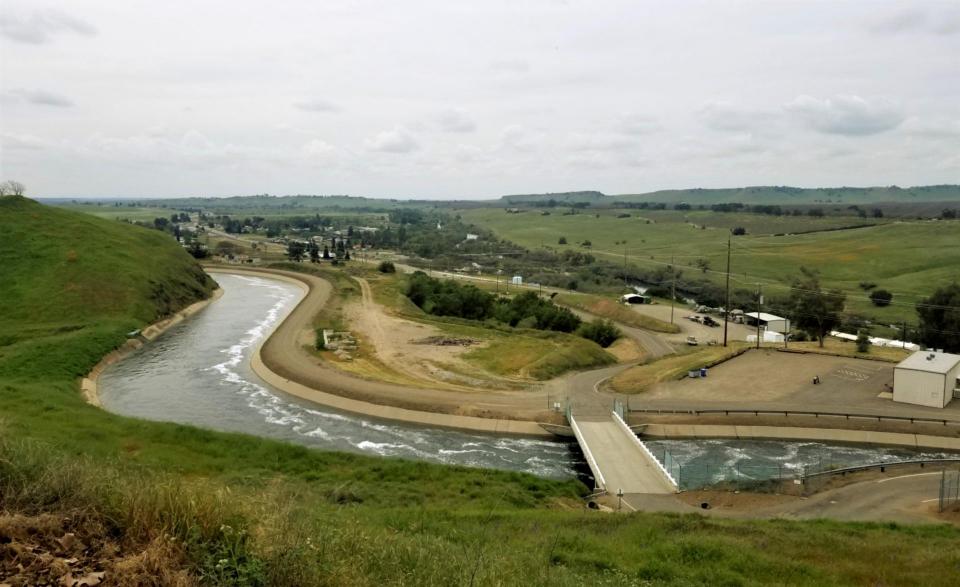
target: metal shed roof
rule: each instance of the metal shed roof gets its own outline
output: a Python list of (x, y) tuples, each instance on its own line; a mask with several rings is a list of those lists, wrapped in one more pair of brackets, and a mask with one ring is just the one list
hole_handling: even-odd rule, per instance
[[(766, 322), (775, 321), (786, 320), (785, 318), (764, 312), (759, 312), (759, 320)], [(757, 319), (758, 313), (756, 312), (748, 312), (743, 315), (753, 318)]]
[(930, 351), (917, 351), (909, 357), (898, 364), (895, 368), (900, 368), (921, 371), (943, 374), (947, 373), (957, 365), (960, 361), (960, 355)]

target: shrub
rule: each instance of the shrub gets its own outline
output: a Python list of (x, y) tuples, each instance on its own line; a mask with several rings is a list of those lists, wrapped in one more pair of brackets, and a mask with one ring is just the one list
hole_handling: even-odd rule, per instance
[(558, 244), (562, 245), (566, 245), (567, 244), (567, 240), (565, 236), (561, 236), (558, 241)]
[(736, 228), (732, 229), (732, 233), (735, 237), (736, 236), (746, 235), (747, 231), (744, 227), (734, 227)]
[(884, 307), (889, 305), (893, 298), (893, 294), (886, 290), (882, 289), (878, 289), (871, 292), (869, 297), (874, 305), (880, 307)]
[(596, 343), (602, 347), (607, 348), (623, 335), (621, 332), (611, 321), (602, 319), (597, 319), (589, 323), (583, 324), (577, 329), (577, 334)]
[(378, 271), (382, 273), (389, 274), (395, 273), (396, 269), (394, 263), (389, 261), (382, 261), (378, 267)]
[(869, 337), (864, 331), (859, 331), (856, 341), (857, 351), (861, 353), (865, 353), (869, 352), (871, 344)]

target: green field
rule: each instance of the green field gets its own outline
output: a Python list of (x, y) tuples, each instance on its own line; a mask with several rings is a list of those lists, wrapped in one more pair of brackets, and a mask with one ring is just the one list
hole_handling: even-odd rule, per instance
[(587, 510), (577, 498), (586, 489), (576, 481), (556, 482), (520, 474), (326, 452), (248, 436), (115, 416), (84, 403), (77, 389), (77, 379), (124, 338), (125, 332), (208, 294), (211, 285), (189, 256), (163, 233), (7, 197), (0, 199), (0, 528), (0, 557), (9, 562), (13, 543), (42, 546), (73, 532), (80, 541), (77, 557), (106, 571), (109, 584), (302, 585), (671, 585), (850, 584), (953, 585), (960, 557), (956, 551), (960, 530), (948, 525), (916, 527), (884, 524), (707, 519), (696, 515), (604, 514)]
[(121, 206), (116, 206), (111, 203), (103, 203), (99, 205), (95, 203), (65, 203), (55, 205), (66, 210), (88, 213), (101, 218), (132, 221), (151, 222), (158, 217), (169, 218), (175, 209), (135, 205), (131, 206), (125, 204)]
[[(726, 260), (726, 247), (730, 225), (747, 227), (748, 235), (733, 238), (731, 275), (733, 287), (753, 289), (761, 282), (767, 295), (785, 295), (787, 285), (803, 265), (820, 270), (824, 286), (841, 288), (848, 293), (847, 310), (872, 316), (882, 323), (916, 322), (915, 303), (938, 287), (960, 278), (960, 221), (903, 221), (862, 228), (780, 236), (775, 233), (832, 228), (838, 218), (770, 217), (762, 215), (702, 212), (657, 212), (629, 210), (630, 218), (617, 218), (617, 211), (568, 215), (554, 213), (545, 217), (535, 210), (511, 215), (500, 209), (461, 210), (464, 220), (494, 230), (499, 236), (530, 248), (545, 246), (555, 249), (587, 250), (578, 243), (591, 240), (590, 253), (613, 262), (622, 262), (625, 254), (628, 260), (642, 268), (657, 268), (674, 262), (689, 275), (702, 274), (722, 283)], [(896, 294), (892, 304), (885, 308), (875, 308), (857, 284), (868, 280)], [(709, 264), (706, 273), (695, 264), (702, 258)], [(558, 245), (560, 236), (566, 237), (568, 245)], [(853, 218), (849, 222), (856, 224), (865, 220)]]

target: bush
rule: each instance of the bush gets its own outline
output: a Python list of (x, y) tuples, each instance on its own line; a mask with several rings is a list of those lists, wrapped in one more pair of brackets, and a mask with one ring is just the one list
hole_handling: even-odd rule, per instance
[(746, 235), (747, 231), (744, 227), (734, 227), (736, 228), (732, 229), (732, 233), (735, 237), (736, 236)]
[(867, 291), (871, 290), (877, 287), (877, 284), (873, 282), (867, 281), (862, 281), (859, 283), (859, 287), (864, 290)]
[(558, 241), (558, 244), (561, 245), (566, 245), (567, 243), (567, 239), (565, 238), (567, 237), (561, 236)]
[(607, 348), (623, 335), (621, 332), (611, 321), (602, 319), (597, 319), (589, 323), (581, 325), (577, 330), (577, 334), (584, 338), (591, 340), (604, 348)]
[(387, 274), (391, 274), (396, 272), (396, 269), (394, 263), (389, 261), (384, 261), (379, 264), (378, 269), (379, 272)]
[(880, 307), (888, 306), (891, 302), (893, 298), (893, 294), (886, 290), (878, 289), (871, 292), (869, 297), (874, 305)]
[(799, 342), (803, 342), (809, 340), (807, 333), (801, 330), (802, 331), (795, 331), (790, 333), (789, 338), (792, 341)]
[(861, 353), (865, 353), (869, 352), (871, 344), (869, 337), (864, 331), (859, 331), (856, 341), (857, 351)]

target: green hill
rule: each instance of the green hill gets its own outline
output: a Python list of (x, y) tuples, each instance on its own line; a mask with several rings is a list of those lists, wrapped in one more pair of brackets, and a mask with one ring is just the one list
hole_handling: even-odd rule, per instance
[(901, 188), (897, 186), (873, 187), (800, 188), (785, 186), (759, 186), (723, 189), (706, 189), (700, 188), (676, 190), (664, 190), (645, 193), (611, 196), (610, 201), (619, 203), (640, 202), (687, 203), (693, 205), (727, 203), (795, 205), (822, 204), (843, 204), (847, 205), (879, 203), (950, 202), (960, 201), (960, 185), (936, 185)]
[(603, 514), (586, 510), (578, 498), (584, 487), (576, 481), (556, 482), (521, 474), (318, 451), (269, 440), (115, 416), (84, 403), (76, 379), (125, 338), (123, 333), (209, 294), (212, 284), (170, 236), (151, 230), (44, 206), (19, 197), (0, 200), (0, 582), (10, 582), (8, 573), (29, 574), (25, 584), (57, 584), (55, 573), (106, 572), (104, 584), (305, 585), (622, 585), (883, 584), (947, 585), (956, 573), (959, 530), (950, 526), (904, 527), (896, 525), (774, 521), (736, 521), (692, 515)]

